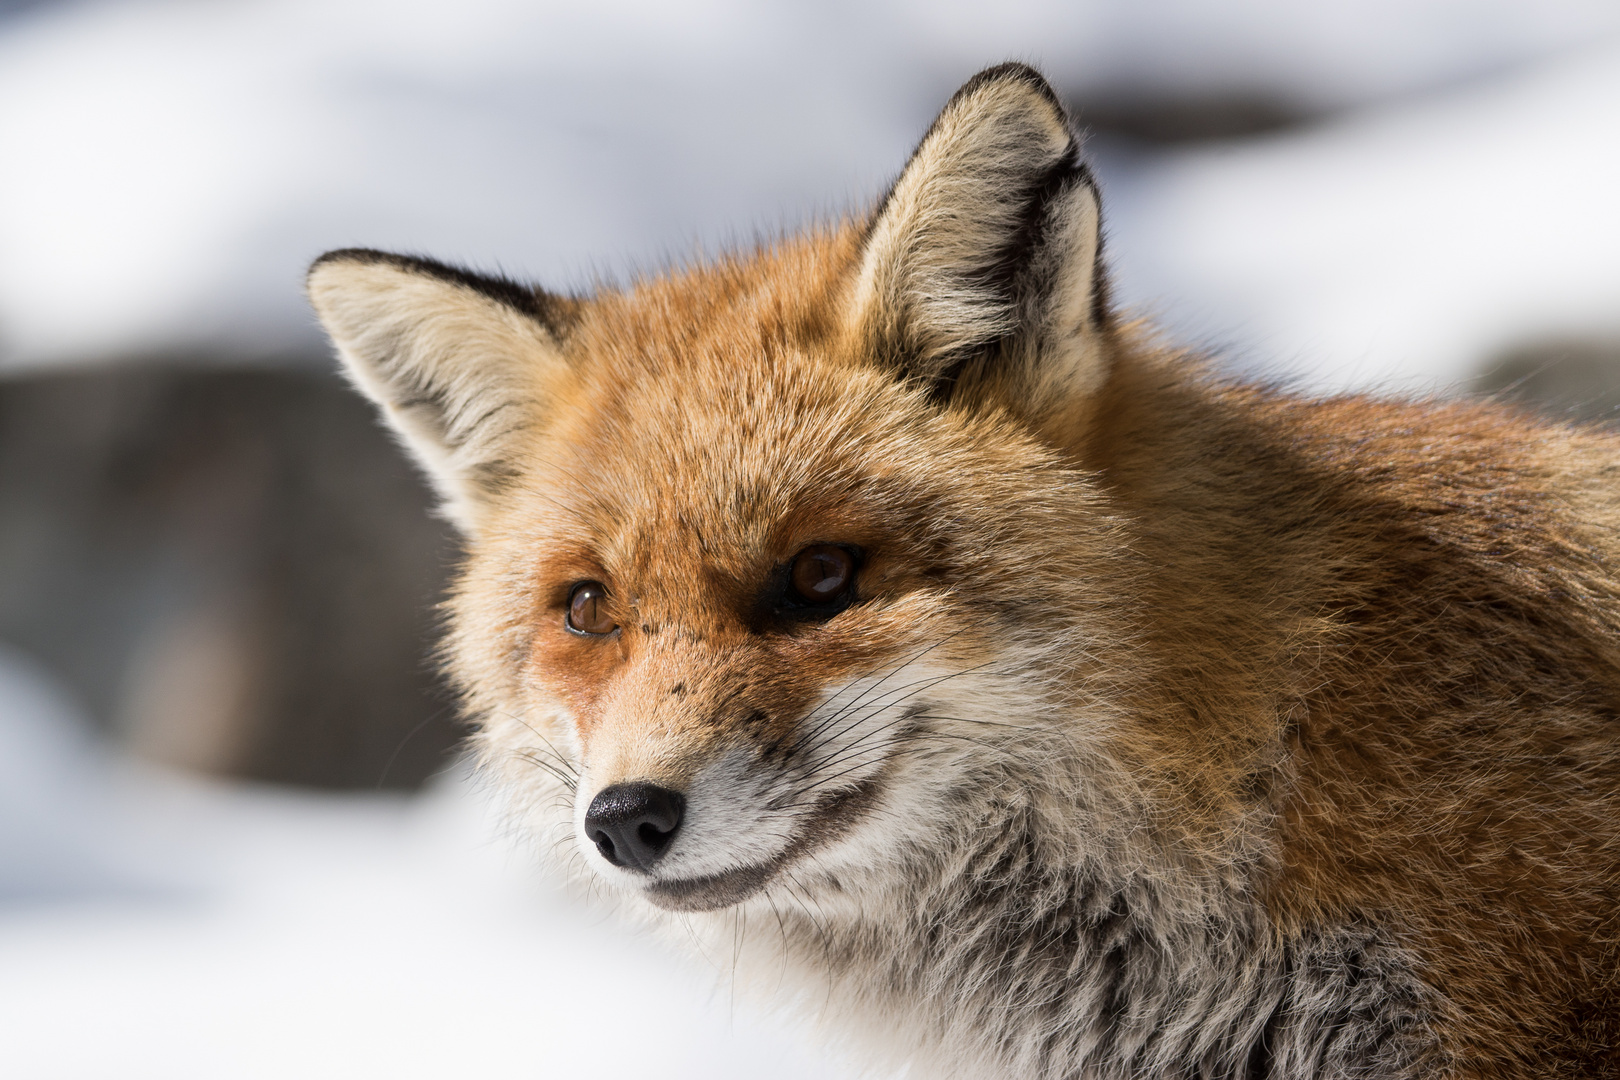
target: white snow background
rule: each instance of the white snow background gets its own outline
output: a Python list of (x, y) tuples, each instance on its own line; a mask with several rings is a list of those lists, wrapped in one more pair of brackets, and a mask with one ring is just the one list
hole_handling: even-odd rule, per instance
[(0, 902), (0, 1076), (22, 1080), (431, 1077), (836, 1078), (844, 1071), (806, 1040), (757, 1013), (734, 1013), (725, 985), (726, 957), (701, 965), (679, 963), (662, 948), (611, 924), (530, 868), (527, 854), (507, 841), (466, 778), (454, 769), (420, 796), (316, 795), (188, 777), (89, 753), (70, 709), (24, 661), (0, 651)]
[[(319, 342), (298, 288), (304, 265), (325, 248), (360, 245), (417, 251), (570, 289), (861, 206), (883, 189), (944, 97), (977, 67), (1013, 56), (1040, 63), (1072, 95), (1250, 91), (1332, 114), (1305, 130), (1173, 150), (1101, 146), (1110, 252), (1125, 303), (1161, 314), (1178, 335), (1227, 347), (1229, 363), (1291, 374), (1312, 385), (1449, 389), (1501, 351), (1546, 335), (1620, 337), (1620, 13), (1613, 3), (1422, 0), (1058, 3), (734, 4), (386, 3), (381, 0), (114, 0), (28, 6), (0, 21), (0, 371), (110, 363), (184, 353), (249, 363), (307, 352)], [(420, 797), (303, 795), (159, 773), (101, 751), (46, 673), (8, 651), (0, 654), (0, 1077), (834, 1077), (842, 1073), (802, 1034), (728, 1000), (724, 958), (684, 964), (564, 896), (499, 835), (480, 799), (453, 773)]]
[(1302, 5), (1277, 0), (1088, 2), (747, 4), (614, 2), (586, 5), (495, 0), (110, 0), (31, 8), (0, 35), (0, 369), (184, 351), (253, 359), (319, 341), (298, 285), (310, 258), (331, 247), (361, 245), (429, 253), (569, 289), (859, 207), (882, 191), (941, 102), (974, 69), (1008, 57), (1036, 61), (1071, 95), (1235, 90), (1344, 114), (1310, 131), (1142, 157), (1104, 179), (1107, 219), (1124, 302), (1171, 314), (1175, 328), (1335, 385), (1423, 373), (1452, 379), (1484, 353), (1553, 325), (1620, 326), (1620, 200), (1620, 7), (1607, 0), (1350, 0)]

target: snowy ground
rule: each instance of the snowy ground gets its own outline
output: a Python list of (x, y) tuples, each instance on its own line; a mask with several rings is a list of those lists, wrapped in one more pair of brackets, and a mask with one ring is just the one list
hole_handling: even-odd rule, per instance
[(0, 1075), (35, 1080), (426, 1077), (548, 1077), (833, 1080), (845, 1072), (806, 1040), (756, 1012), (733, 1011), (722, 960), (692, 964), (600, 917), (529, 868), (530, 860), (501, 840), (484, 800), (454, 773), (421, 796), (315, 796), (190, 779), (100, 757), (46, 682), (14, 656), (0, 651), (0, 869)]

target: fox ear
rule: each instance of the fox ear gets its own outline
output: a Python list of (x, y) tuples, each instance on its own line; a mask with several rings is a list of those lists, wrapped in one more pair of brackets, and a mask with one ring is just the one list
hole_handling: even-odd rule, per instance
[(476, 532), (482, 506), (517, 472), (515, 437), (539, 408), (547, 379), (565, 366), (559, 340), (573, 313), (571, 303), (506, 280), (479, 276), (434, 262), (354, 248), (328, 253), (315, 262), (307, 277), (307, 291), (320, 320), (337, 347), (351, 380), (375, 403), (424, 468), (443, 498), (445, 515), (466, 533)]
[(1055, 93), (1039, 74), (1023, 64), (1005, 64), (979, 73), (955, 94), (932, 125), (871, 223), (851, 302), (849, 328), (875, 359), (932, 386), (942, 399), (989, 392), (1025, 408), (1050, 407), (1099, 387), (1106, 373), (1103, 329), (1107, 315), (1100, 268), (1099, 205), (1094, 179), (1079, 157), (1079, 142)]

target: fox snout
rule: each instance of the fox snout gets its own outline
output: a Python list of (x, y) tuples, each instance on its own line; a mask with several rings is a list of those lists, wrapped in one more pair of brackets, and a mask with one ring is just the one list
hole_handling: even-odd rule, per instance
[(685, 809), (684, 794), (652, 783), (639, 782), (614, 784), (599, 792), (590, 803), (584, 819), (585, 835), (605, 860), (614, 866), (645, 873), (668, 851), (682, 823)]
[[(928, 736), (938, 710), (957, 717), (972, 704), (946, 692), (974, 682), (956, 667), (927, 663), (937, 654), (924, 645), (859, 675), (822, 686), (805, 701), (790, 693), (772, 704), (741, 679), (717, 679), (704, 688), (688, 673), (693, 691), (660, 710), (651, 707), (653, 694), (628, 692), (580, 743), (580, 778), (574, 796), (573, 837), (590, 865), (614, 885), (668, 910), (710, 910), (742, 903), (790, 868), (800, 877), (818, 865), (843, 865), (842, 843), (862, 836), (878, 810), (920, 754), (946, 752), (956, 744)], [(664, 687), (668, 674), (645, 681)]]
[(664, 731), (660, 737), (627, 725), (612, 733), (618, 738), (593, 740), (596, 754), (586, 751), (573, 824), (576, 841), (600, 874), (661, 907), (698, 910), (728, 906), (754, 895), (789, 861), (802, 854), (820, 812), (819, 802), (802, 794), (813, 782), (807, 764), (788, 760), (775, 741), (762, 743), (745, 731), (733, 731), (717, 742), (710, 733)]

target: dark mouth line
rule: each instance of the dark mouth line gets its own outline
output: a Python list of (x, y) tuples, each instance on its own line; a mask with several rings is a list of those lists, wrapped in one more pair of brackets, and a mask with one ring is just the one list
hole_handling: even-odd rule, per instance
[(704, 877), (651, 882), (643, 892), (656, 905), (670, 911), (710, 911), (735, 905), (757, 894), (784, 868), (804, 855), (845, 835), (876, 801), (878, 785), (875, 779), (862, 782), (821, 802), (798, 835), (781, 853), (766, 862)]

